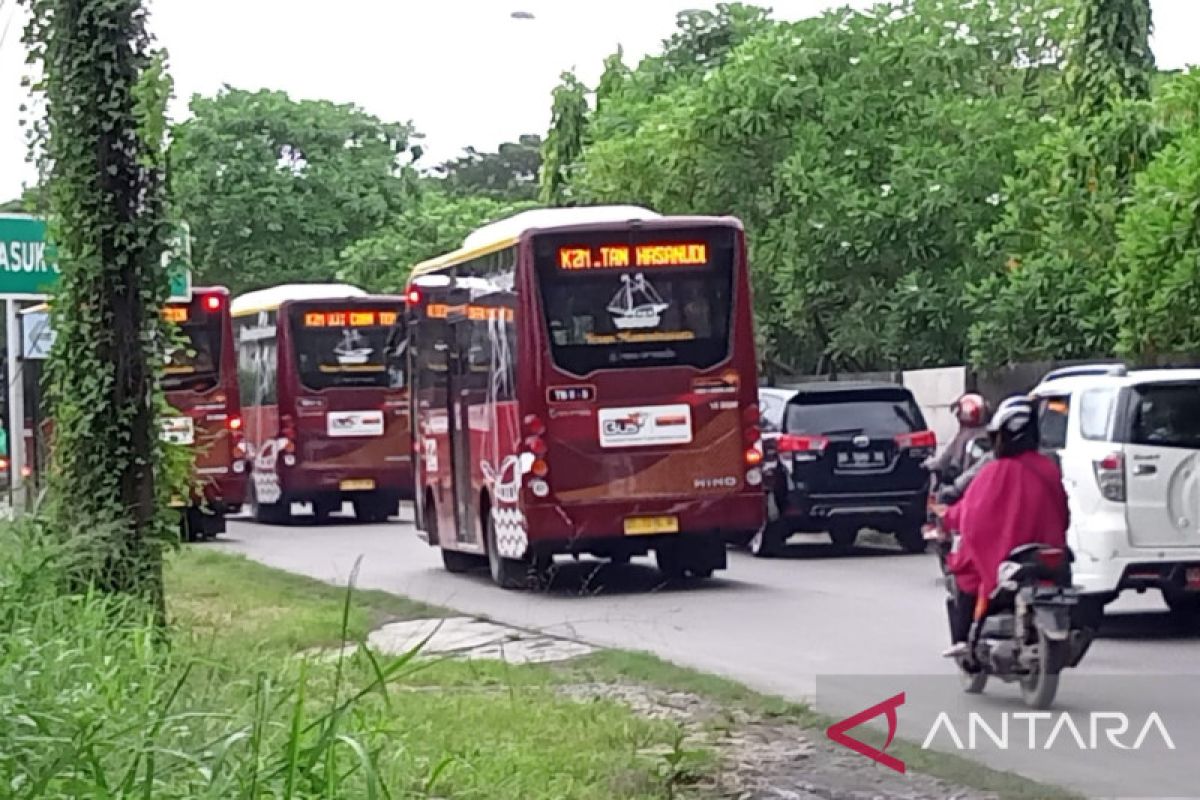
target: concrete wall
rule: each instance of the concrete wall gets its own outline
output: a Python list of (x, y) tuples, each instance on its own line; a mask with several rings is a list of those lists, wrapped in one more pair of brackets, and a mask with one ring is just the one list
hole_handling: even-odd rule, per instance
[(957, 431), (957, 423), (951, 410), (952, 403), (967, 390), (968, 370), (963, 366), (903, 371), (900, 381), (912, 392), (924, 415), (929, 426), (937, 435), (939, 450), (949, 443)]

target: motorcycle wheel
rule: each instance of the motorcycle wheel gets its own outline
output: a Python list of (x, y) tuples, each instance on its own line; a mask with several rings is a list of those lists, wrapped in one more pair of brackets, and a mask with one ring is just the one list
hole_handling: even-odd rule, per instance
[(1050, 640), (1043, 632), (1038, 631), (1039, 657), (1036, 671), (1020, 680), (1022, 697), (1026, 706), (1036, 710), (1045, 710), (1051, 706), (1055, 698), (1059, 683), (1059, 673), (1069, 657), (1069, 642)]
[(960, 683), (965, 693), (970, 694), (982, 694), (988, 682), (988, 674), (981, 670), (974, 672), (969, 672), (960, 662), (959, 667), (959, 673)]

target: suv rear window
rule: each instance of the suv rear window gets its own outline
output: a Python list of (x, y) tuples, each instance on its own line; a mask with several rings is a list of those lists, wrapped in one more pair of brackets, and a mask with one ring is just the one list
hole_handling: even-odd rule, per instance
[(1176, 383), (1172, 384), (1154, 384), (1135, 387), (1132, 400), (1132, 420), (1131, 443), (1144, 445), (1200, 449), (1200, 383)]
[(920, 410), (911, 395), (892, 392), (881, 394), (831, 392), (798, 397), (789, 403), (785, 419), (784, 429), (787, 433), (827, 435), (832, 434), (863, 434), (871, 436), (889, 436), (923, 430), (927, 427)]

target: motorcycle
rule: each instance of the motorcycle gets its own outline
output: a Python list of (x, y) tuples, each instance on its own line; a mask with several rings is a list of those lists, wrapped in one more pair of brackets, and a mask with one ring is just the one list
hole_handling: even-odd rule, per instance
[[(1052, 704), (1057, 692), (1061, 670), (1078, 666), (1091, 644), (1095, 631), (1080, 624), (1078, 618), (1079, 592), (1072, 585), (1070, 564), (1073, 559), (1068, 549), (1033, 544), (1016, 547), (999, 567), (997, 589), (978, 603), (966, 651), (955, 658), (964, 690), (972, 695), (982, 693), (990, 677), (996, 677), (1006, 683), (1019, 682), (1024, 703), (1031, 708), (1043, 711)], [(958, 591), (953, 577), (946, 577), (952, 598)]]
[(933, 473), (930, 490), (927, 501), (927, 521), (923, 529), (924, 538), (933, 546), (943, 575), (948, 575), (947, 558), (952, 551), (953, 543), (952, 532), (945, 528), (943, 521), (946, 506), (960, 499), (958, 492), (954, 489), (954, 484), (960, 475), (971, 470), (991, 452), (991, 443), (987, 437), (982, 436), (970, 442), (967, 448), (962, 471), (955, 473)]

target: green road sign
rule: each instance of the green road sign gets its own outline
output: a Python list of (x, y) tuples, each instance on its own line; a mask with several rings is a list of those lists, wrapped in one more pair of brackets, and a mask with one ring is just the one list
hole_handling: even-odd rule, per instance
[(53, 247), (46, 242), (46, 227), (44, 221), (28, 215), (0, 214), (0, 295), (40, 295), (48, 293), (58, 282), (59, 272), (54, 259)]
[[(46, 240), (46, 225), (43, 219), (21, 214), (0, 214), (0, 296), (40, 296), (52, 292), (60, 278), (53, 245)], [(190, 234), (187, 224), (182, 224), (173, 240), (170, 248), (162, 257), (170, 278), (170, 299), (174, 301), (190, 300), (192, 287), (190, 266), (191, 262)]]

